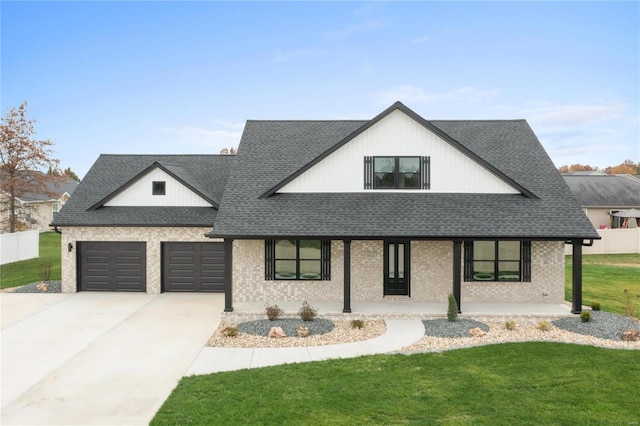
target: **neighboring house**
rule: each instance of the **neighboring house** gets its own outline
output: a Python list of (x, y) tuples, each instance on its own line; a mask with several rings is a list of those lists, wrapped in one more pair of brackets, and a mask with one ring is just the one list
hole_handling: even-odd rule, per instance
[(573, 193), (578, 203), (582, 208), (595, 228), (600, 229), (610, 228), (614, 229), (623, 227), (625, 218), (612, 216), (613, 213), (633, 208), (640, 209), (640, 179), (629, 175), (583, 175), (571, 173), (562, 175), (565, 181)]
[(236, 156), (100, 156), (72, 198), (53, 221), (63, 236), (63, 291), (91, 290), (168, 291), (225, 291), (225, 311), (232, 311), (234, 302), (249, 301), (269, 303), (292, 300), (340, 301), (344, 312), (351, 312), (351, 302), (377, 302), (409, 300), (443, 303), (452, 292), (461, 307), (467, 302), (564, 302), (564, 244), (569, 240), (574, 250), (573, 312), (581, 310), (581, 246), (599, 237), (525, 120), (427, 121), (398, 102), (370, 121), (247, 121)]
[[(57, 183), (46, 182), (46, 190), (39, 193), (28, 193), (16, 198), (17, 205), (16, 210), (18, 227), (20, 231), (33, 230), (46, 231), (51, 229), (49, 225), (54, 218), (73, 193), (78, 185), (78, 182), (70, 178), (64, 178), (61, 182)], [(2, 203), (4, 208), (2, 210), (2, 232), (9, 232), (8, 226), (8, 222), (10, 215), (9, 203), (6, 194), (2, 194)]]

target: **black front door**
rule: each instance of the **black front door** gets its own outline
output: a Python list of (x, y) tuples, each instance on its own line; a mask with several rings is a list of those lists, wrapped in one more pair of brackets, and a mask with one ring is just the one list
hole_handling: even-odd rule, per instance
[(410, 241), (402, 240), (400, 241), (385, 241), (384, 246), (384, 295), (410, 295), (410, 281), (409, 277), (410, 265)]

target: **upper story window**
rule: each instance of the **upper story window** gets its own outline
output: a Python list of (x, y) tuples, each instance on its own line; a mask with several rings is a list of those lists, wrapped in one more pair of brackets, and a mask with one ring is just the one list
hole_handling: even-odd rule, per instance
[(430, 157), (410, 156), (378, 156), (374, 157), (365, 157), (365, 176), (364, 189), (430, 189)]
[(56, 202), (55, 202), (51, 204), (52, 213), (52, 217), (55, 218), (55, 217), (58, 213), (60, 209), (60, 204)]
[(152, 195), (166, 195), (166, 182), (164, 181), (153, 181), (152, 184)]

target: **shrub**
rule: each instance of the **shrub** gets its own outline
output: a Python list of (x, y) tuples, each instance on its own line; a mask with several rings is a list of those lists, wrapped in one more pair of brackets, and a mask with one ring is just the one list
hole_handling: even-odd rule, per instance
[(51, 281), (51, 277), (53, 264), (50, 262), (46, 262), (41, 265), (40, 270), (41, 281), (48, 283)]
[(538, 323), (537, 328), (539, 330), (547, 332), (546, 331), (551, 331), (551, 324), (547, 321), (542, 321)]
[(516, 322), (513, 320), (510, 320), (506, 321), (504, 325), (505, 325), (505, 329), (511, 331), (515, 330), (516, 326)]
[(298, 312), (299, 317), (304, 321), (313, 321), (313, 320), (317, 315), (317, 309), (312, 307), (306, 300), (304, 300), (302, 306)]
[(592, 311), (599, 311), (601, 310), (601, 306), (600, 302), (594, 301), (596, 302), (592, 302), (590, 306)]
[(448, 321), (452, 322), (456, 320), (458, 313), (457, 301), (456, 300), (454, 296), (450, 293), (448, 296), (448, 304), (447, 317)]
[[(624, 290), (625, 298), (625, 316), (631, 318), (636, 318), (635, 303), (633, 299), (633, 295), (627, 289)], [(636, 297), (640, 297), (640, 295)]]
[(281, 308), (277, 305), (269, 305), (267, 306), (266, 307), (266, 314), (267, 318), (271, 321), (273, 321), (279, 318), (280, 316), (284, 314), (284, 312), (282, 308)]
[(587, 311), (584, 311), (580, 313), (580, 318), (582, 322), (587, 323), (585, 322), (590, 322), (592, 318), (591, 312)]
[(353, 319), (355, 320), (351, 320), (350, 324), (352, 329), (360, 329), (364, 328), (365, 324), (363, 320), (357, 319)]
[(235, 326), (225, 326), (220, 332), (221, 335), (225, 337), (236, 337), (238, 334), (238, 328)]

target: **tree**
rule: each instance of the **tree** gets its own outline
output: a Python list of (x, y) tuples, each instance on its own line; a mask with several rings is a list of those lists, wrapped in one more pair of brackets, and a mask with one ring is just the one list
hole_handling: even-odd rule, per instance
[(632, 160), (628, 159), (622, 163), (616, 166), (611, 166), (606, 168), (605, 171), (608, 174), (629, 174), (634, 175), (640, 173), (640, 163), (636, 164)]
[(236, 154), (236, 150), (232, 147), (230, 148), (226, 148), (225, 146), (220, 152), (220, 154), (225, 155), (234, 155)]
[(70, 167), (68, 167), (63, 171), (63, 175), (76, 181), (76, 182), (80, 182), (80, 178), (77, 175), (77, 174), (72, 171)]
[(558, 168), (558, 172), (565, 173), (581, 171), (594, 171), (598, 169), (589, 165), (583, 165), (578, 163), (570, 166), (566, 165), (564, 165)]
[(27, 101), (25, 101), (17, 108), (12, 108), (1, 118), (0, 129), (0, 192), (3, 196), (1, 209), (9, 214), (2, 217), (8, 217), (8, 227), (10, 232), (15, 232), (20, 225), (18, 210), (18, 199), (28, 193), (46, 193), (50, 196), (47, 183), (58, 183), (62, 177), (59, 172), (55, 173), (47, 173), (48, 170), (58, 171), (59, 159), (53, 158), (52, 142), (48, 139), (38, 140), (33, 137), (36, 133), (34, 127), (35, 119), (27, 119), (26, 114)]

